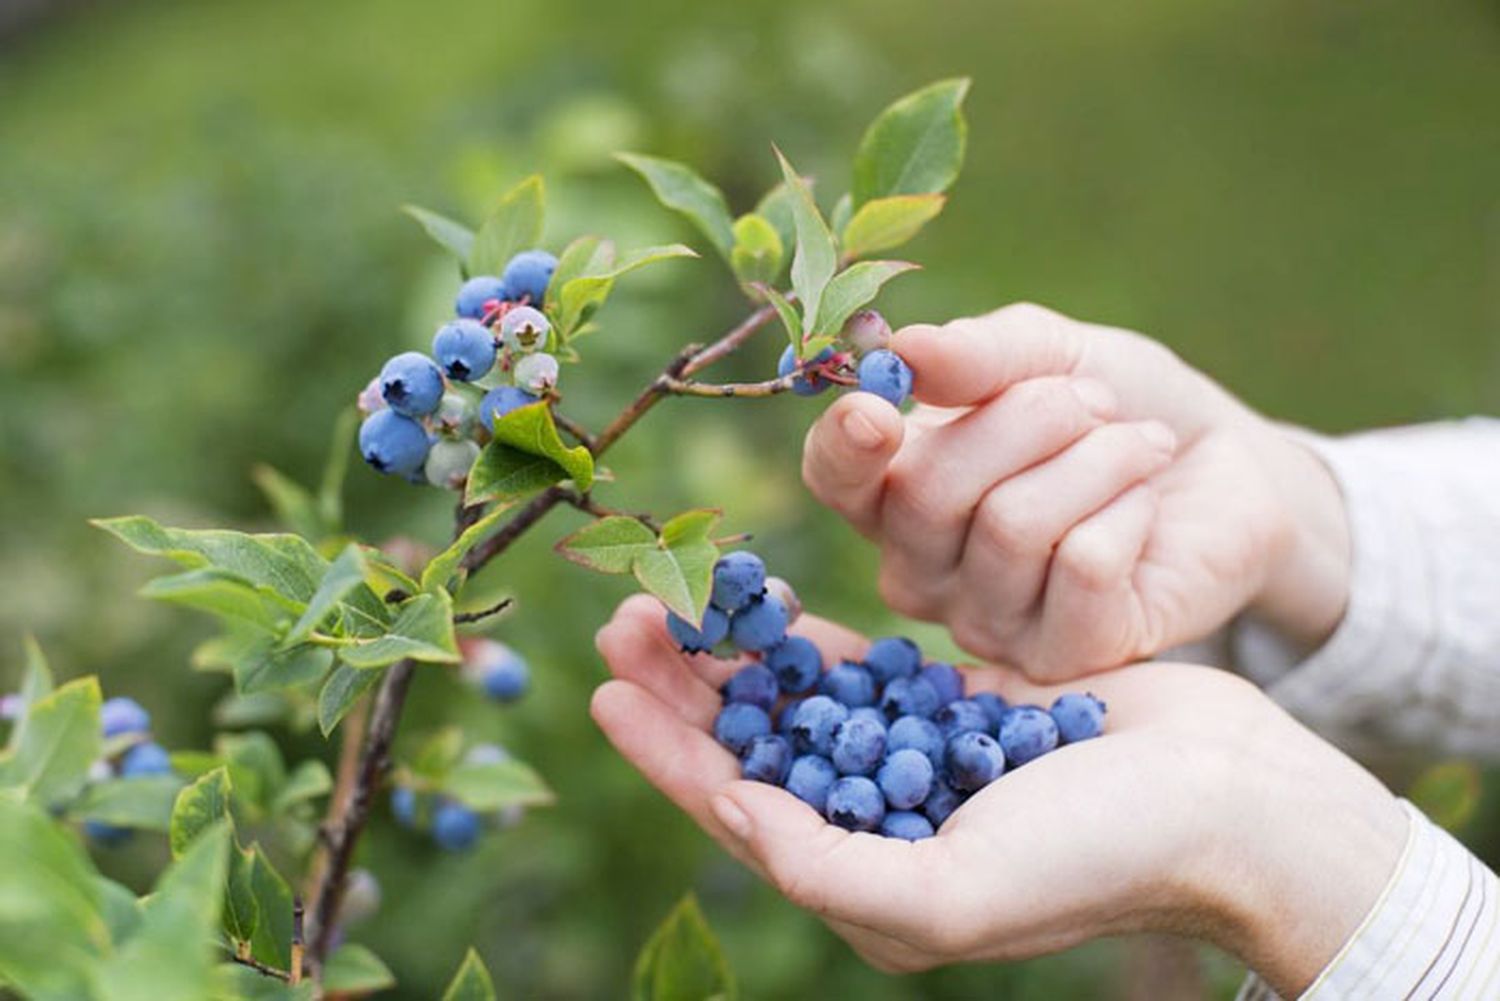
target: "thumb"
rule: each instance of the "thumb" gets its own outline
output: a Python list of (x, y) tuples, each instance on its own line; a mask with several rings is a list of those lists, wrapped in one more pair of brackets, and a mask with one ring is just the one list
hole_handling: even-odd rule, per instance
[(810, 429), (803, 446), (803, 479), (816, 498), (851, 522), (862, 533), (871, 534), (876, 527), (886, 471), (902, 443), (905, 428), (900, 413), (886, 401), (869, 393), (848, 393), (835, 402)]

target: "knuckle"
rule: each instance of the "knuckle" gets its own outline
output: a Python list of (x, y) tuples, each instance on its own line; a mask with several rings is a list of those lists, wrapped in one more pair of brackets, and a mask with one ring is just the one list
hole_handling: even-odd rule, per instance
[(1125, 570), (1126, 557), (1122, 545), (1103, 530), (1089, 526), (1081, 526), (1068, 534), (1056, 551), (1055, 562), (1073, 584), (1089, 591), (1105, 591), (1118, 584)]
[(976, 522), (980, 543), (1003, 553), (1013, 554), (1030, 552), (1038, 547), (1041, 527), (1033, 506), (1017, 492), (998, 488), (991, 491), (981, 503)]
[(1044, 443), (1069, 441), (1099, 424), (1099, 420), (1091, 414), (1078, 394), (1072, 388), (1068, 379), (1054, 376), (1031, 379), (1017, 384), (1002, 394), (995, 406), (1002, 408), (1006, 424), (1009, 428), (1022, 429), (1028, 439)]

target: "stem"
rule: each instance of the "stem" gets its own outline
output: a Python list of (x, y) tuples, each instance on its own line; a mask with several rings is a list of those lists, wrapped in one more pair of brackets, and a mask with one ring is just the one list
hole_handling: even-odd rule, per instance
[(563, 414), (554, 407), (552, 411), (554, 423), (593, 453), (597, 447), (597, 441), (594, 435), (579, 423)]
[(797, 374), (754, 383), (708, 383), (672, 378), (661, 379), (665, 393), (675, 395), (718, 398), (763, 398), (781, 394), (791, 389)]
[(638, 521), (654, 532), (660, 532), (660, 525), (649, 513), (637, 513), (627, 512), (607, 507), (594, 501), (590, 494), (584, 493), (569, 492), (564, 499), (571, 506), (598, 519), (609, 517), (627, 517)]
[(233, 962), (250, 968), (263, 975), (272, 977), (285, 982), (292, 982), (291, 974), (285, 971), (260, 962), (250, 957), (232, 953), (229, 958)]
[(471, 573), (477, 570), (504, 551), (557, 504), (564, 500), (568, 491), (558, 486), (553, 486), (542, 492), (524, 506), (489, 539), (470, 550), (461, 563), (462, 568)]
[(509, 607), (512, 603), (512, 599), (507, 597), (486, 608), (470, 612), (456, 613), (453, 617), (454, 624), (464, 624), (477, 622), (499, 613)]

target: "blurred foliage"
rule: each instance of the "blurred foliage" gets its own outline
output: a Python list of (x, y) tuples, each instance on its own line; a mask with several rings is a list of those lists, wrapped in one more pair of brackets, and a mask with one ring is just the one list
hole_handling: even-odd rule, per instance
[[(890, 1), (705, 4), (552, 2), (142, 0), (78, 7), (0, 49), (0, 570), (10, 583), (0, 617), (7, 680), (23, 626), (37, 631), (65, 677), (99, 671), (108, 694), (133, 693), (151, 709), (169, 746), (205, 745), (219, 681), (184, 667), (204, 628), (191, 617), (129, 597), (147, 569), (84, 526), (84, 517), (143, 510), (171, 524), (268, 523), (249, 469), (267, 459), (303, 482), (315, 482), (331, 423), (387, 354), (424, 343), (455, 284), (451, 270), (397, 206), (408, 201), (476, 219), (494, 193), (535, 169), (549, 175), (549, 246), (578, 231), (602, 232), (629, 246), (697, 238), (608, 156), (632, 148), (690, 161), (746, 206), (776, 178), (771, 139), (810, 174), (846, 162), (872, 112), (928, 79), (970, 72), (971, 153), (950, 208), (911, 251), (927, 268), (888, 293), (893, 320), (944, 318), (1023, 297), (1156, 335), (1269, 413), (1330, 431), (1499, 409), (1500, 127), (1488, 95), (1500, 94), (1500, 16), (1491, 2), (1149, 0), (1118, 6), (960, 0), (936, 12)], [(717, 851), (609, 750), (586, 716), (587, 694), (602, 674), (590, 638), (630, 583), (598, 579), (547, 552), (577, 517), (560, 511), (488, 576), (521, 604), (496, 630), (540, 667), (534, 698), (502, 715), (437, 670), (417, 682), (407, 739), (452, 720), (513, 746), (557, 788), (560, 805), (464, 858), (441, 856), (384, 822), (363, 852), (404, 914), (360, 934), (402, 978), (399, 997), (436, 997), (472, 939), (510, 996), (614, 997), (656, 920), (689, 885), (697, 890), (749, 998), (1116, 997), (1127, 946), (1112, 942), (1031, 963), (889, 979), (866, 968), (812, 919), (789, 908)], [(715, 405), (670, 400), (609, 458), (623, 475), (604, 500), (661, 510), (728, 503), (727, 528), (747, 531), (814, 609), (875, 632), (895, 626), (875, 601), (873, 552), (805, 498), (797, 479), (797, 443), (821, 400)], [(710, 262), (680, 262), (624, 291), (567, 395), (573, 415), (593, 422), (611, 413), (679, 342), (720, 330), (741, 308), (731, 282)], [(346, 499), (352, 525), (376, 539), (398, 532), (440, 540), (450, 512), (446, 498), (357, 471)], [(139, 891), (165, 859), (165, 846), (143, 839), (104, 863)], [(1495, 776), (1462, 833), (1494, 863), (1500, 843)], [(764, 377), (781, 345), (769, 336), (725, 375)], [(1205, 967), (1217, 997), (1232, 994), (1235, 966), (1212, 956)], [(294, 737), (288, 758), (326, 752), (316, 737)]]

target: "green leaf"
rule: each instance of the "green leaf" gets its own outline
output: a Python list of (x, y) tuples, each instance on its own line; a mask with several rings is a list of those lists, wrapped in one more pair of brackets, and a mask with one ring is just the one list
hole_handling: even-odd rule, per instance
[(396, 986), (396, 979), (390, 970), (372, 951), (361, 945), (350, 943), (342, 946), (329, 957), (323, 972), (323, 984), (326, 991), (337, 994), (348, 993), (360, 994), (387, 989)]
[(434, 663), (458, 663), (461, 659), (457, 650), (452, 620), (452, 598), (445, 592), (417, 594), (404, 602), (388, 633), (374, 639), (358, 641), (340, 648), (338, 657), (350, 667), (367, 668), (382, 667), (402, 659), (409, 659)]
[(638, 957), (632, 980), (632, 1001), (702, 1001), (706, 999), (732, 999), (737, 997), (737, 987), (720, 945), (706, 921), (694, 897), (688, 894), (673, 910), (653, 934)]
[(132, 935), (139, 926), (142, 915), (140, 902), (134, 892), (121, 884), (102, 876), (95, 876), (95, 884), (98, 889), (102, 915), (108, 927), (111, 940), (117, 945), (122, 943)]
[(447, 588), (467, 553), (485, 537), (509, 510), (511, 505), (503, 502), (497, 504), (481, 518), (468, 528), (446, 549), (431, 560), (423, 570), (420, 582), (422, 591), (434, 591)]
[(231, 785), (227, 768), (220, 767), (203, 775), (180, 791), (174, 805), (169, 826), (169, 841), (173, 858), (181, 857), (200, 835), (230, 817)]
[(27, 634), (23, 641), (25, 660), (24, 674), (17, 694), (18, 702), (16, 721), (11, 733), (7, 749), (13, 752), (20, 744), (27, 726), (30, 707), (53, 691), (54, 684), (51, 671), (45, 656), (34, 636)]
[(665, 206), (685, 216), (702, 232), (725, 259), (729, 259), (734, 243), (732, 217), (723, 193), (716, 187), (687, 166), (673, 161), (639, 154), (617, 153), (616, 158), (644, 178), (659, 201)]
[(258, 816), (268, 812), (272, 802), (286, 781), (285, 763), (280, 748), (268, 734), (260, 731), (253, 731), (241, 734), (222, 734), (215, 742), (215, 750), (228, 769), (231, 788), (238, 803), (252, 808)]
[(442, 784), (461, 760), (464, 749), (465, 737), (461, 727), (447, 726), (438, 730), (426, 739), (410, 762), (410, 769), (416, 775), (435, 784)]
[(99, 715), (101, 696), (97, 678), (89, 677), (67, 683), (30, 706), (19, 744), (0, 760), (0, 788), (16, 787), (18, 798), (31, 800), (44, 807), (60, 804), (72, 798), (85, 785), (91, 764), (99, 755), (102, 743)]
[(495, 420), (494, 438), (481, 453), (469, 475), (465, 504), (518, 498), (570, 477), (581, 492), (592, 486), (594, 475), (593, 455), (582, 445), (567, 447), (557, 431), (550, 408), (544, 400), (517, 409)]
[(228, 667), (233, 675), (237, 692), (248, 695), (300, 687), (315, 683), (326, 673), (332, 661), (332, 652), (325, 648), (308, 644), (282, 650), (276, 634), (265, 630), (241, 627), (228, 629), (209, 649), (200, 648), (199, 657)]
[(531, 175), (507, 192), (476, 234), (468, 258), (468, 272), (473, 275), (499, 275), (512, 256), (522, 251), (536, 247), (541, 238), (543, 226), (544, 183), (540, 175)]
[(330, 735), (359, 698), (372, 688), (382, 679), (384, 671), (357, 669), (344, 664), (338, 664), (323, 685), (318, 697), (318, 723), (324, 738)]
[(462, 964), (445, 991), (441, 1001), (495, 1001), (494, 987), (489, 973), (476, 951), (470, 948)]
[(327, 767), (322, 761), (310, 759), (300, 763), (287, 778), (272, 802), (271, 810), (274, 815), (279, 815), (302, 803), (329, 793), (333, 787), (332, 778)]
[(631, 572), (634, 562), (641, 554), (657, 546), (657, 536), (638, 519), (626, 516), (609, 516), (590, 523), (560, 541), (555, 548), (565, 558), (580, 565), (603, 573), (622, 574)]
[(855, 155), (852, 194), (855, 209), (874, 199), (893, 195), (938, 193), (947, 189), (958, 175), (964, 157), (967, 129), (961, 106), (971, 82), (965, 77), (937, 82), (896, 101), (878, 115), (867, 130)]
[(849, 222), (853, 212), (852, 203), (852, 196), (846, 192), (836, 202), (830, 214), (830, 227), (836, 238), (843, 233)]
[(520, 761), (506, 760), (484, 764), (457, 764), (441, 782), (441, 791), (476, 811), (487, 813), (515, 805), (529, 806), (546, 805), (555, 801), (553, 793), (535, 770)]
[(917, 269), (917, 265), (900, 261), (866, 261), (854, 264), (836, 276), (827, 286), (813, 330), (814, 334), (838, 334), (849, 316), (875, 298), (884, 284), (899, 275)]
[(168, 831), (176, 797), (184, 784), (183, 779), (174, 775), (153, 775), (117, 778), (88, 786), (80, 796), (68, 806), (67, 814), (74, 819), (107, 823), (113, 826), (164, 832)]
[(734, 224), (735, 243), (731, 256), (731, 266), (738, 280), (745, 284), (772, 283), (779, 275), (784, 255), (784, 248), (776, 228), (764, 217), (752, 213), (740, 217)]
[(903, 244), (916, 235), (924, 225), (940, 213), (946, 203), (946, 196), (939, 194), (899, 195), (875, 199), (865, 203), (842, 230), (842, 247), (847, 258), (856, 259)]
[(254, 844), (246, 854), (250, 861), (249, 887), (254, 899), (258, 919), (251, 941), (253, 957), (259, 961), (280, 969), (289, 969), (294, 919), (294, 898), (289, 885), (269, 861), (259, 846)]
[(253, 886), (254, 857), (252, 853), (235, 845), (231, 848), (224, 890), (224, 903), (221, 916), (223, 931), (234, 949), (250, 948), (260, 921), (260, 913)]
[(279, 596), (265, 589), (258, 588), (243, 578), (227, 571), (212, 567), (203, 567), (157, 578), (147, 583), (139, 592), (141, 596), (206, 612), (224, 619), (246, 622), (266, 630), (274, 629), (289, 616), (289, 609)]
[(767, 300), (776, 312), (795, 354), (801, 357), (805, 355), (805, 347), (801, 327), (801, 321), (791, 303), (774, 287), (767, 285), (755, 285), (754, 290)]
[(365, 569), (361, 548), (358, 544), (350, 543), (330, 566), (299, 619), (288, 632), (282, 642), (283, 649), (293, 646), (307, 639), (352, 592), (364, 586)]
[(323, 533), (309, 537), (319, 541), (340, 531), (343, 523), (343, 488), (361, 417), (356, 407), (349, 406), (341, 411), (335, 422), (317, 496), (318, 510), (322, 518)]
[(469, 260), (475, 241), (475, 234), (466, 226), (440, 214), (411, 204), (402, 206), (403, 212), (418, 222), (432, 239), (451, 253), (462, 265)]
[(607, 242), (597, 235), (584, 235), (575, 239), (566, 246), (559, 257), (543, 301), (549, 314), (555, 314), (562, 288), (570, 281), (583, 275), (601, 246)]
[(565, 282), (561, 287), (557, 315), (557, 330), (559, 338), (565, 342), (578, 334), (580, 326), (606, 301), (617, 279), (650, 264), (665, 260), (698, 256), (696, 252), (680, 243), (636, 249), (615, 261), (609, 243), (601, 243), (582, 274)]
[[(796, 200), (796, 193), (784, 182), (778, 182), (759, 200), (753, 213), (766, 219), (776, 230), (784, 252), (788, 248), (796, 246), (796, 230), (793, 205)], [(804, 177), (803, 181), (810, 191), (813, 186), (813, 179)]]
[(802, 305), (803, 334), (812, 333), (811, 324), (816, 316), (823, 291), (835, 271), (837, 254), (833, 238), (814, 201), (809, 188), (777, 148), (776, 153), (786, 183), (794, 195), (792, 206), (797, 235), (795, 251), (791, 267), (792, 287)]
[(264, 495), (279, 521), (292, 532), (310, 539), (320, 538), (327, 531), (315, 498), (311, 492), (269, 464), (258, 464), (252, 469), (251, 478)]
[(642, 553), (635, 562), (633, 569), (637, 579), (644, 589), (661, 599), (673, 612), (693, 622), (701, 621), (711, 589), (713, 565), (718, 557), (718, 548), (708, 536), (722, 515), (717, 510), (701, 509), (678, 515), (665, 524), (657, 547)]

